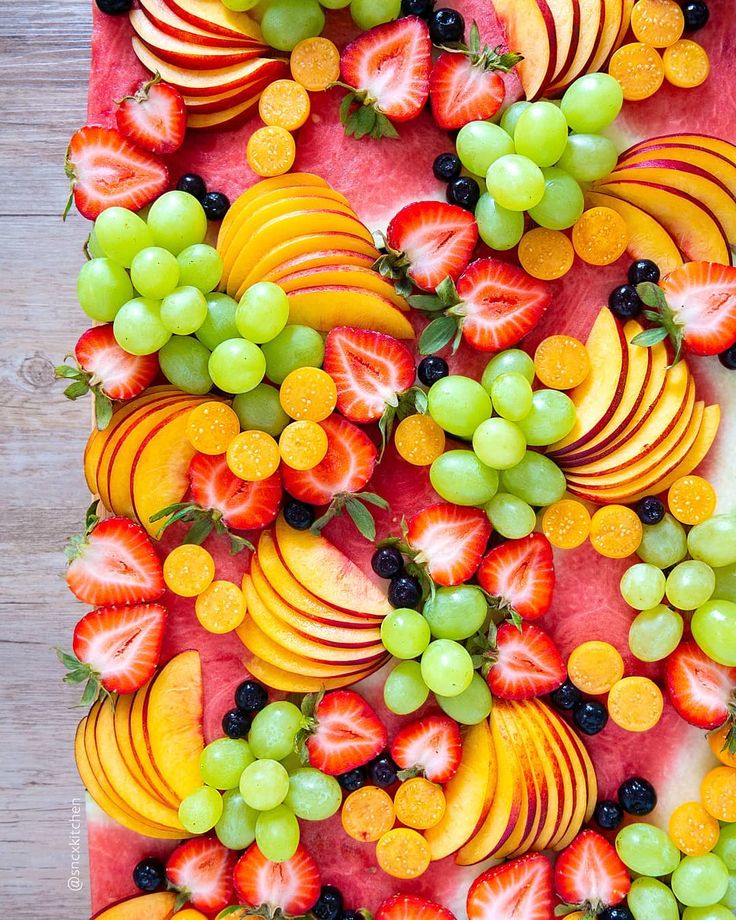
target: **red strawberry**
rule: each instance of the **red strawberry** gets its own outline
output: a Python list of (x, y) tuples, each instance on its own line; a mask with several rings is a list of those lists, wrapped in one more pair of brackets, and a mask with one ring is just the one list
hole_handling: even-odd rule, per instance
[(390, 751), (395, 763), (408, 774), (400, 776), (404, 779), (414, 775), (423, 775), (432, 782), (446, 783), (455, 775), (460, 763), (462, 752), (462, 742), (458, 724), (450, 717), (443, 715), (434, 715), (420, 719), (405, 726), (394, 737)]
[(103, 210), (114, 205), (137, 211), (149, 204), (167, 189), (169, 179), (167, 167), (151, 154), (135, 146), (115, 129), (96, 126), (88, 126), (80, 129), (72, 136), (66, 155), (66, 173), (72, 184), (73, 198), (79, 212), (88, 219), (95, 220)]
[(604, 837), (592, 830), (584, 830), (557, 857), (554, 874), (554, 887), (557, 894), (565, 903), (578, 906), (593, 915), (608, 907), (614, 906), (622, 902), (631, 887), (631, 881), (628, 871), (614, 848)]
[(552, 867), (548, 857), (535, 853), (497, 865), (481, 874), (472, 884), (468, 892), (467, 903), (468, 920), (549, 920), (553, 917), (554, 905), (552, 885)]
[(225, 455), (212, 456), (199, 453), (192, 459), (189, 470), (191, 496), (200, 507), (210, 512), (217, 512), (227, 526), (237, 530), (250, 530), (261, 529), (272, 523), (278, 514), (283, 493), (280, 474), (276, 472), (265, 480), (251, 482), (243, 480), (233, 474), (227, 465)]
[(305, 725), (298, 737), (299, 743), (305, 745), (310, 765), (330, 775), (339, 775), (366, 764), (385, 748), (387, 741), (386, 729), (371, 706), (356, 692), (349, 690), (338, 690), (324, 694), (310, 694), (303, 700), (302, 709), (305, 714)]
[(671, 702), (678, 714), (688, 723), (703, 729), (713, 729), (722, 725), (731, 717), (736, 716), (736, 668), (718, 664), (706, 655), (693, 640), (686, 640), (666, 659), (664, 673), (665, 685)]
[(507, 541), (492, 549), (481, 562), (477, 575), (479, 583), (487, 593), (496, 597), (499, 608), (506, 609), (511, 613), (528, 620), (537, 620), (550, 609), (555, 581), (552, 547), (546, 537), (540, 533), (533, 533), (526, 537)]
[(520, 628), (510, 623), (504, 623), (498, 628), (495, 641), (496, 651), (490, 653), (491, 660), (495, 659), (487, 672), (487, 680), (492, 693), (504, 699), (519, 700), (528, 699), (551, 692), (561, 686), (566, 677), (566, 669), (558, 648), (548, 634), (532, 624), (523, 624)]
[(393, 217), (387, 228), (386, 241), (387, 253), (377, 261), (376, 268), (382, 275), (398, 281), (397, 292), (406, 295), (411, 293), (411, 283), (426, 291), (434, 291), (445, 278), (457, 279), (468, 264), (478, 239), (478, 230), (474, 216), (460, 207), (437, 201), (419, 201), (405, 206)]
[(432, 46), (427, 24), (421, 18), (410, 16), (377, 26), (361, 34), (344, 48), (341, 61), (342, 85), (352, 91), (344, 98), (340, 112), (346, 135), (358, 138), (368, 135), (374, 138), (398, 136), (392, 122), (402, 123), (417, 118), (428, 99)]
[(181, 93), (175, 87), (161, 82), (161, 78), (158, 74), (151, 79), (140, 84), (133, 94), (125, 96), (120, 102), (116, 114), (117, 127), (129, 140), (153, 154), (169, 154), (179, 149), (183, 143), (186, 131), (186, 107)]
[(450, 503), (439, 503), (422, 510), (408, 522), (407, 541), (412, 550), (418, 553), (413, 560), (420, 565), (426, 564), (429, 574), (436, 583), (445, 586), (457, 585), (470, 579), (476, 571), (491, 534), (491, 526), (485, 513), (481, 509), (461, 507)]
[(86, 683), (81, 703), (87, 706), (105, 692), (131, 693), (137, 690), (149, 680), (158, 664), (166, 618), (166, 609), (158, 604), (139, 604), (130, 606), (114, 606), (98, 608), (84, 616), (76, 625), (73, 637), (73, 656), (59, 651), (59, 658), (69, 671), (64, 680), (68, 683)]
[(236, 854), (221, 844), (216, 837), (201, 837), (186, 841), (171, 853), (166, 864), (166, 875), (169, 883), (178, 890), (181, 902), (189, 903), (196, 909), (210, 913), (222, 910), (231, 902), (233, 891), (233, 870), (236, 859)]
[(101, 431), (109, 424), (113, 412), (112, 400), (128, 400), (141, 393), (152, 383), (159, 371), (158, 354), (139, 356), (130, 354), (120, 347), (113, 334), (113, 324), (109, 323), (91, 328), (84, 332), (77, 342), (74, 354), (78, 367), (62, 364), (56, 368), (56, 377), (71, 381), (63, 393), (70, 399), (74, 400), (90, 392), (94, 393), (96, 424)]
[(234, 884), (236, 893), (240, 901), (255, 908), (268, 907), (268, 912), (264, 916), (304, 915), (319, 899), (321, 881), (318, 865), (307, 849), (301, 843), (290, 859), (277, 863), (268, 860), (253, 843), (236, 863), (234, 871)]
[(397, 894), (386, 899), (380, 906), (375, 916), (375, 920), (456, 920), (455, 916), (447, 908), (421, 897), (414, 895)]
[(66, 550), (69, 563), (66, 574), (66, 581), (73, 594), (84, 603), (94, 606), (106, 606), (142, 603), (158, 599), (164, 592), (162, 565), (149, 537), (140, 525), (125, 517), (112, 517), (101, 521), (92, 513), (84, 534), (72, 538)]

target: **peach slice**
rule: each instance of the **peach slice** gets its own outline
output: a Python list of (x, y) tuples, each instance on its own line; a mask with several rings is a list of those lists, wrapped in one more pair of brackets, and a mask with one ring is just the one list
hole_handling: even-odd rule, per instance
[(359, 567), (335, 546), (322, 536), (291, 528), (280, 514), (276, 523), (274, 533), (276, 548), (283, 562), (297, 581), (322, 600), (331, 605), (371, 616), (382, 618), (392, 610), (383, 591), (363, 573)]
[(189, 116), (214, 113), (219, 116), (231, 108), (244, 102), (253, 102), (267, 86), (269, 81), (265, 79), (249, 85), (206, 96), (193, 96), (182, 94)]
[[(541, 835), (538, 842), (548, 848), (568, 830), (573, 814), (575, 800), (579, 793), (578, 780), (567, 748), (544, 713), (539, 711), (536, 700), (532, 700), (524, 708), (524, 715), (530, 726), (531, 736), (541, 743), (545, 751), (553, 774), (552, 778), (556, 786), (556, 793), (558, 814), (554, 829), (545, 828), (545, 834)], [(580, 773), (580, 777), (584, 783), (584, 774)]]
[(248, 98), (226, 108), (202, 113), (189, 111), (187, 118), (187, 128), (197, 130), (211, 130), (235, 127), (242, 121), (251, 115), (261, 93), (269, 81), (260, 81), (250, 87), (250, 94)]
[(580, 5), (579, 0), (547, 0), (547, 4), (554, 21), (554, 28), (556, 39), (556, 56), (554, 69), (550, 79), (554, 80), (568, 69), (574, 57), (578, 42), (580, 26)]
[(595, 73), (600, 71), (614, 48), (621, 30), (624, 14), (625, 3), (620, 0), (603, 0), (602, 22), (595, 48), (585, 69), (586, 73)]
[(731, 194), (736, 196), (736, 167), (731, 160), (719, 153), (699, 147), (673, 143), (655, 143), (638, 151), (626, 154), (623, 159), (619, 160), (618, 168), (631, 166), (657, 158), (665, 159), (680, 164), (688, 164), (702, 169), (706, 174), (710, 174), (727, 188)]
[(193, 649), (179, 654), (169, 661), (153, 680), (144, 704), (143, 722), (154, 763), (168, 785), (183, 799), (201, 786), (199, 759), (204, 747), (202, 724), (203, 710), (201, 665), (199, 653)]
[(280, 244), (253, 266), (242, 283), (247, 286), (258, 280), (276, 280), (279, 276), (299, 267), (303, 260), (308, 263), (310, 259), (323, 257), (327, 253), (339, 251), (341, 254), (340, 261), (346, 264), (359, 264), (370, 267), (378, 257), (377, 249), (358, 235), (330, 232), (295, 237)]
[(152, 678), (148, 683), (134, 694), (129, 714), (129, 721), (130, 735), (137, 761), (149, 784), (160, 791), (160, 795), (167, 804), (178, 809), (181, 799), (166, 782), (153, 761), (148, 737), (144, 725), (144, 715), (146, 702), (153, 680)]
[(573, 59), (567, 70), (562, 73), (546, 91), (548, 96), (559, 94), (572, 82), (586, 70), (595, 53), (602, 29), (604, 10), (604, 0), (580, 0), (580, 27), (577, 45)]
[[(579, 832), (583, 824), (590, 820), (597, 800), (597, 781), (595, 771), (591, 760), (582, 742), (576, 734), (564, 720), (557, 718), (557, 728), (560, 736), (571, 748), (574, 767), (581, 772), (578, 777), (579, 786), (569, 830), (551, 847), (556, 850), (561, 850), (567, 847)], [(550, 721), (556, 717), (548, 709), (547, 716)], [(583, 778), (580, 784), (580, 774)]]
[(338, 264), (342, 266), (358, 266), (366, 269), (371, 268), (376, 259), (371, 256), (348, 249), (332, 250), (317, 250), (313, 252), (308, 252), (278, 265), (264, 275), (262, 280), (269, 280), (278, 283), (282, 277), (288, 276), (295, 272)]
[(508, 47), (523, 54), (524, 58), (516, 67), (527, 99), (533, 99), (541, 94), (555, 70), (557, 59), (557, 41), (554, 18), (546, 0), (494, 0), (495, 13), (504, 25)]
[(328, 286), (347, 286), (375, 293), (391, 303), (400, 310), (407, 312), (409, 307), (405, 299), (396, 292), (395, 288), (378, 273), (369, 267), (350, 266), (338, 264), (302, 269), (283, 275), (278, 284), (288, 293), (308, 288)]
[(717, 153), (736, 165), (736, 145), (720, 138), (703, 134), (694, 133), (690, 134), (676, 134), (655, 136), (641, 141), (628, 148), (622, 155), (624, 159), (630, 154), (659, 143), (673, 143), (699, 147)]
[(112, 905), (95, 914), (90, 920), (142, 920), (170, 920), (174, 915), (176, 904), (176, 896), (174, 892), (163, 891), (129, 898)]
[(207, 28), (203, 28), (188, 21), (179, 16), (164, 0), (140, 0), (140, 6), (147, 16), (153, 22), (163, 31), (176, 38), (196, 44), (214, 47), (230, 47), (241, 48), (244, 44), (253, 43), (257, 41), (240, 33), (226, 34), (213, 32)]
[(350, 325), (358, 328), (375, 330), (401, 339), (413, 339), (414, 332), (410, 322), (390, 301), (364, 289), (336, 285), (304, 288), (289, 294), (290, 319), (293, 323), (308, 325), (322, 332), (327, 332), (338, 325)]
[(291, 671), (284, 670), (248, 652), (244, 660), (245, 666), (253, 677), (276, 690), (289, 693), (306, 693), (337, 689), (354, 684), (373, 673), (377, 669), (371, 668), (359, 673), (330, 678), (317, 678), (296, 674)]
[(509, 717), (512, 721), (523, 756), (528, 763), (537, 799), (537, 808), (533, 825), (529, 832), (515, 850), (509, 852), (509, 856), (519, 856), (533, 849), (539, 849), (538, 841), (542, 833), (549, 835), (550, 826), (555, 827), (559, 819), (559, 814), (556, 788), (550, 788), (548, 778), (548, 770), (545, 760), (545, 754), (540, 739), (530, 735), (530, 725), (525, 717), (526, 708), (524, 703), (511, 703)]
[[(619, 30), (609, 54), (609, 58), (602, 63), (607, 65), (610, 55), (621, 46), (624, 42), (628, 33), (630, 24), (632, 10), (636, 0), (620, 0), (622, 9), (622, 15)], [(603, 69), (602, 65), (599, 69)]]
[(257, 41), (263, 41), (259, 25), (246, 13), (232, 11), (217, 0), (165, 0), (169, 7), (173, 10), (182, 18), (201, 28), (220, 34), (242, 36)]
[(130, 732), (130, 714), (135, 694), (124, 694), (117, 697), (115, 701), (114, 712), (114, 727), (116, 742), (127, 769), (136, 779), (139, 784), (152, 796), (168, 807), (175, 808), (179, 806), (176, 800), (170, 800), (162, 794), (161, 790), (152, 784), (143, 770), (137, 757)]

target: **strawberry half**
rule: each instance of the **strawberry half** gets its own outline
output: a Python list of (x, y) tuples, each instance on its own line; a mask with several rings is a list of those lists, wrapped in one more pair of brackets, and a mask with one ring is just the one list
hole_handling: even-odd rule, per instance
[(510, 623), (503, 623), (497, 630), (495, 638), (495, 649), (485, 654), (490, 659), (483, 668), (489, 686), (493, 694), (504, 699), (517, 700), (529, 699), (552, 692), (563, 684), (567, 675), (565, 664), (557, 647), (549, 635), (537, 627), (530, 624), (523, 624), (519, 627)]
[(278, 515), (283, 493), (280, 476), (278, 472), (263, 480), (250, 482), (240, 479), (228, 468), (225, 455), (207, 455), (199, 453), (192, 459), (189, 470), (191, 497), (201, 508), (218, 513), (227, 526), (237, 530), (250, 530), (261, 529), (272, 523)]
[(628, 871), (614, 848), (604, 837), (592, 830), (584, 830), (557, 857), (554, 874), (554, 890), (566, 904), (577, 906), (587, 914), (596, 915), (606, 908), (621, 904), (632, 885)]
[(329, 775), (336, 776), (366, 764), (385, 749), (387, 741), (387, 731), (371, 706), (356, 692), (349, 690), (339, 690), (324, 694), (308, 694), (302, 702), (302, 711), (305, 717), (304, 725), (296, 739), (302, 750), (302, 759), (307, 758), (310, 765)]
[(290, 915), (295, 916), (305, 914), (319, 899), (321, 882), (318, 865), (307, 849), (301, 843), (290, 859), (277, 863), (268, 860), (254, 843), (248, 848), (235, 865), (233, 876), (236, 893), (240, 901), (253, 908), (265, 908), (262, 915), (270, 917)]
[(236, 859), (236, 854), (221, 844), (216, 837), (201, 837), (186, 841), (172, 852), (166, 864), (166, 874), (168, 881), (178, 892), (177, 902), (180, 906), (186, 903), (199, 910), (212, 913), (222, 910), (231, 902), (233, 891), (233, 870)]
[(162, 596), (165, 587), (161, 562), (148, 535), (140, 525), (125, 517), (112, 517), (101, 521), (91, 512), (84, 534), (71, 538), (66, 553), (69, 564), (66, 573), (67, 586), (81, 602), (97, 607), (151, 602)]
[(477, 574), (479, 584), (486, 592), (494, 597), (496, 606), (514, 616), (530, 620), (536, 620), (545, 614), (551, 606), (555, 577), (552, 548), (546, 537), (540, 533), (533, 533), (524, 538), (506, 541), (490, 551), (481, 562)]
[(456, 920), (455, 916), (447, 908), (419, 896), (397, 894), (386, 899), (380, 906), (375, 916), (375, 920)]
[(553, 876), (551, 863), (545, 855), (534, 853), (496, 866), (481, 874), (472, 884), (468, 892), (467, 903), (468, 920), (551, 920), (554, 914), (554, 903), (552, 883)]
[(344, 97), (340, 110), (341, 121), (345, 126), (345, 133), (358, 139), (366, 135), (376, 139), (383, 137), (399, 137), (392, 122), (402, 123), (417, 118), (428, 99), (432, 46), (427, 23), (415, 16), (408, 16), (375, 27), (361, 34), (344, 48), (341, 61), (341, 86), (351, 91)]
[(89, 705), (105, 693), (133, 693), (151, 679), (159, 660), (167, 612), (160, 604), (140, 604), (130, 606), (113, 606), (100, 608), (89, 613), (77, 623), (73, 636), (73, 655), (58, 651), (59, 660), (70, 670), (63, 680), (68, 683), (85, 684), (81, 705)]
[(161, 82), (160, 74), (156, 74), (153, 78), (140, 84), (134, 92), (120, 100), (116, 115), (117, 127), (129, 140), (153, 154), (169, 154), (179, 149), (183, 143), (186, 131), (186, 108), (182, 94), (173, 86)]
[(169, 178), (167, 167), (153, 155), (135, 146), (116, 129), (96, 126), (88, 126), (80, 129), (72, 137), (66, 154), (65, 171), (71, 183), (74, 202), (81, 215), (94, 221), (105, 208), (117, 206), (137, 211), (149, 204), (167, 189)]
[(56, 377), (70, 381), (63, 394), (74, 401), (90, 392), (94, 393), (96, 427), (101, 430), (107, 427), (112, 417), (113, 401), (130, 399), (144, 391), (154, 380), (159, 370), (157, 353), (141, 356), (131, 355), (119, 346), (113, 334), (113, 324), (109, 323), (87, 329), (76, 343), (74, 354), (77, 366), (62, 364), (55, 368)]
[[(686, 640), (665, 660), (664, 679), (669, 698), (678, 714), (688, 723), (703, 729), (715, 729), (728, 721), (736, 719), (736, 668), (722, 665), (709, 658), (693, 640)], [(727, 743), (736, 745), (736, 733), (730, 731)]]
[(448, 716), (436, 715), (420, 719), (405, 726), (396, 734), (391, 745), (391, 756), (402, 771), (399, 775), (402, 780), (418, 775), (422, 775), (432, 782), (447, 783), (455, 774), (460, 764), (462, 753), (462, 741), (458, 724)]
[(414, 553), (414, 564), (425, 566), (433, 582), (443, 586), (458, 585), (470, 579), (476, 571), (491, 534), (491, 526), (485, 513), (481, 509), (462, 507), (449, 503), (438, 503), (420, 512), (409, 521), (406, 538), (410, 548)]
[[(450, 280), (437, 287), (438, 299), (445, 308), (444, 314), (433, 319), (422, 333), (419, 343), (420, 354), (429, 354), (439, 350), (454, 340), (453, 350), (457, 348), (461, 336), (471, 347), (484, 352), (496, 352), (515, 345), (536, 326), (551, 302), (551, 290), (547, 284), (533, 278), (518, 266), (492, 258), (480, 258), (471, 263), (453, 285)], [(416, 304), (421, 310), (423, 304)]]
[(385, 242), (387, 253), (379, 258), (374, 266), (380, 274), (397, 282), (396, 290), (406, 297), (411, 293), (412, 283), (426, 291), (434, 291), (445, 278), (457, 279), (469, 262), (478, 239), (478, 230), (474, 216), (458, 206), (436, 201), (419, 201), (405, 206), (393, 217), (388, 226)]

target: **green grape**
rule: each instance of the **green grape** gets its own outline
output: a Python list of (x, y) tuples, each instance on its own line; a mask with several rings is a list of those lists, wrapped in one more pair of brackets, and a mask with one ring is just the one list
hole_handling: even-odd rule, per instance
[(711, 851), (722, 859), (729, 871), (736, 871), (736, 823), (731, 823), (721, 827), (718, 841)]
[(542, 199), (535, 207), (529, 209), (529, 216), (538, 224), (546, 229), (562, 230), (573, 226), (584, 211), (584, 198), (582, 190), (574, 178), (558, 167), (544, 168), (545, 190)]
[(713, 596), (717, 598), (731, 601), (736, 603), (736, 564), (731, 565), (714, 569), (715, 581)]
[(619, 856), (626, 866), (637, 874), (651, 876), (663, 876), (671, 874), (676, 868), (681, 860), (679, 851), (666, 832), (660, 828), (643, 822), (636, 822), (622, 828), (616, 836), (615, 845)]
[(667, 512), (659, 523), (652, 525), (644, 525), (642, 540), (637, 550), (637, 554), (641, 560), (663, 569), (669, 568), (684, 558), (687, 552), (687, 540), (685, 531), (681, 524)]
[(192, 245), (202, 243), (207, 233), (207, 218), (200, 202), (193, 196), (185, 192), (174, 190), (165, 193), (152, 204), (148, 216), (148, 226), (156, 243), (176, 255)]
[(475, 175), (484, 176), (492, 162), (502, 156), (515, 152), (513, 140), (501, 127), (486, 121), (473, 121), (464, 125), (460, 130), (456, 139), (456, 147), (457, 155), (465, 168)]
[(223, 798), (219, 791), (207, 785), (203, 785), (182, 800), (178, 810), (178, 817), (183, 827), (188, 833), (200, 835), (212, 829), (220, 819), (223, 811)]
[(515, 154), (511, 154), (499, 158), (490, 166), (486, 176), (487, 190), (501, 206), (514, 211), (524, 211), (537, 205), (542, 199), (545, 188), (544, 176), (539, 166), (527, 157)]
[(732, 912), (736, 913), (736, 872), (731, 872), (729, 875), (729, 879), (727, 891), (725, 895), (722, 899), (721, 903), (729, 908)]
[(518, 424), (529, 446), (546, 446), (564, 438), (575, 427), (576, 411), (574, 403), (565, 393), (555, 390), (541, 389), (533, 392), (531, 410)]
[(298, 707), (287, 701), (280, 701), (269, 704), (254, 716), (248, 739), (253, 754), (258, 758), (266, 758), (280, 760), (293, 752), (296, 735), (302, 725), (302, 715)]
[(344, 8), (350, 5), (351, 0), (320, 0), (320, 5), (326, 9), (335, 10)]
[(507, 251), (517, 245), (524, 233), (524, 216), (522, 212), (509, 210), (500, 206), (490, 194), (484, 192), (480, 197), (476, 207), (475, 213), (479, 234), (482, 240), (491, 248), (498, 251)]
[(208, 349), (197, 340), (189, 336), (179, 336), (173, 335), (159, 351), (159, 362), (162, 372), (169, 382), (185, 392), (200, 395), (207, 394), (212, 388), (213, 384), (208, 368), (210, 353)]
[(515, 133), (515, 129), (519, 119), (525, 110), (529, 108), (533, 103), (523, 100), (514, 103), (506, 109), (501, 117), (500, 126), (513, 138)]
[(289, 316), (289, 306), (288, 297), (278, 285), (267, 281), (254, 284), (247, 289), (240, 301), (236, 313), (235, 321), (238, 329), (243, 338), (259, 344), (271, 341), (283, 331)]
[(498, 415), (512, 422), (517, 422), (524, 418), (531, 411), (533, 393), (530, 383), (525, 376), (517, 372), (499, 374), (492, 382), (490, 391), (493, 407)]
[(265, 358), (259, 346), (242, 338), (228, 340), (216, 346), (210, 356), (208, 368), (211, 377), (217, 387), (228, 393), (241, 393), (252, 389), (262, 381), (265, 373)]
[(281, 406), (278, 390), (266, 383), (260, 383), (250, 391), (235, 396), (232, 403), (232, 407), (238, 416), (243, 430), (250, 430), (254, 429), (264, 431), (277, 438), (291, 420)]
[(471, 682), (465, 690), (453, 697), (436, 695), (436, 701), (445, 713), (459, 723), (465, 725), (473, 725), (481, 722), (489, 716), (492, 708), (492, 696), (487, 683), (478, 672), (474, 671)]
[(498, 489), (499, 479), (498, 472), (482, 463), (472, 451), (464, 450), (452, 450), (441, 454), (430, 466), (430, 480), (433, 487), (444, 500), (460, 505), (467, 506), (481, 505), (490, 500)]
[(221, 817), (215, 826), (215, 832), (220, 842), (229, 849), (238, 850), (245, 849), (255, 841), (255, 829), (258, 812), (248, 806), (238, 789), (231, 789), (223, 794), (223, 809)]
[(222, 0), (223, 5), (230, 10), (237, 12), (242, 12), (250, 10), (258, 4), (259, 0)]
[(350, 7), (352, 17), (354, 22), (361, 30), (366, 31), (377, 25), (394, 20), (399, 16), (401, 9), (401, 0), (352, 0)]
[(728, 667), (736, 667), (736, 603), (719, 600), (710, 600), (696, 609), (691, 621), (691, 626), (693, 637), (702, 650), (715, 661)]
[(609, 174), (616, 166), (618, 156), (615, 146), (607, 137), (590, 134), (573, 134), (568, 139), (566, 146), (556, 165), (579, 182), (588, 182), (600, 179)]
[(294, 771), (303, 767), (300, 755), (297, 751), (293, 750), (285, 757), (280, 759), (280, 762), (285, 768), (289, 774), (293, 773)]
[(111, 322), (121, 307), (134, 298), (135, 293), (128, 274), (122, 266), (110, 259), (104, 257), (91, 259), (83, 265), (77, 279), (77, 295), (80, 306), (89, 317), (99, 322)]
[(721, 904), (715, 904), (707, 907), (690, 907), (686, 908), (682, 916), (682, 920), (733, 920), (734, 914), (728, 908)]
[(316, 0), (273, 0), (266, 9), (261, 21), (261, 28), (264, 40), (272, 47), (280, 51), (289, 52), (301, 41), (307, 38), (320, 35), (325, 25), (325, 15)]
[(281, 862), (290, 859), (296, 851), (300, 841), (300, 828), (296, 817), (292, 811), (283, 804), (271, 810), (261, 813), (258, 817), (256, 824), (256, 842), (260, 851), (265, 857), (273, 862)]
[(155, 243), (151, 230), (141, 218), (130, 210), (119, 207), (112, 207), (103, 211), (96, 220), (94, 232), (98, 244), (106, 256), (124, 267), (129, 268), (136, 254)]
[(225, 790), (234, 789), (238, 786), (242, 772), (249, 765), (254, 762), (254, 757), (247, 742), (242, 739), (220, 738), (207, 745), (202, 752), (199, 763), (200, 774), (204, 783), (215, 788)]
[(474, 671), (471, 656), (460, 643), (446, 639), (436, 639), (430, 643), (421, 658), (421, 675), (427, 686), (434, 692), (443, 696), (453, 697), (463, 692), (470, 684)]
[(679, 911), (676, 899), (669, 888), (661, 882), (652, 878), (638, 878), (633, 882), (627, 898), (628, 907), (636, 920), (679, 920)]
[(498, 492), (485, 506), (486, 513), (494, 529), (503, 536), (509, 539), (519, 539), (531, 533), (536, 525), (536, 516), (534, 511), (527, 502), (513, 494), (506, 492)]
[(517, 153), (528, 158), (541, 167), (552, 166), (561, 156), (568, 140), (568, 125), (565, 116), (559, 107), (547, 101), (534, 103), (522, 112), (516, 124), (514, 132), (514, 143)]
[(693, 558), (704, 562), (714, 568), (728, 566), (736, 563), (736, 514), (720, 514), (692, 527), (688, 534), (687, 541), (688, 550)]
[(295, 771), (289, 776), (289, 790), (284, 802), (299, 818), (312, 821), (326, 820), (338, 811), (342, 803), (342, 791), (339, 783), (334, 776), (329, 776), (316, 769), (304, 767)]
[(646, 610), (656, 607), (661, 601), (664, 596), (666, 579), (664, 573), (656, 566), (645, 563), (637, 563), (626, 570), (620, 581), (620, 591), (625, 602), (634, 609), (641, 610)]
[(259, 811), (266, 811), (276, 807), (282, 803), (289, 790), (289, 775), (286, 769), (278, 761), (270, 759), (260, 759), (253, 761), (245, 767), (239, 779), (239, 785), (240, 791), (247, 805)]
[(441, 428), (449, 433), (464, 438), (471, 438), (476, 428), (492, 415), (492, 403), (489, 395), (478, 382), (468, 377), (456, 375), (450, 375), (435, 382), (430, 388), (428, 394), (428, 412)]
[(93, 228), (88, 237), (85, 246), (85, 252), (89, 259), (103, 258), (105, 255), (99, 243), (93, 226)]
[(494, 417), (480, 423), (475, 430), (472, 440), (473, 450), (482, 462), (493, 469), (504, 470), (517, 466), (525, 456), (526, 448), (526, 442), (520, 429), (516, 424), (504, 418)]
[(503, 374), (521, 374), (531, 385), (534, 381), (535, 373), (533, 360), (527, 353), (520, 349), (508, 349), (495, 355), (487, 364), (482, 374), (481, 383), (484, 388), (490, 394), (493, 383), (497, 377)]
[(715, 586), (715, 577), (714, 570), (706, 563), (696, 560), (689, 560), (680, 563), (672, 569), (667, 577), (666, 586), (667, 597), (672, 605), (682, 610), (691, 610), (702, 605), (712, 597)]
[(151, 354), (163, 347), (172, 335), (162, 322), (160, 315), (161, 302), (145, 298), (136, 298), (123, 305), (115, 316), (113, 329), (115, 338), (119, 345), (130, 354), (139, 355)]
[(387, 677), (384, 684), (384, 703), (389, 710), (398, 715), (407, 715), (419, 709), (427, 701), (429, 690), (422, 677), (420, 663), (413, 660), (399, 662)]
[(382, 620), (380, 630), (382, 642), (388, 652), (395, 657), (401, 659), (412, 659), (421, 655), (428, 645), (431, 637), (429, 624), (422, 614), (412, 609), (406, 608), (399, 608), (392, 611)]
[(314, 329), (301, 325), (288, 325), (275, 338), (264, 344), (262, 349), (266, 359), (266, 376), (275, 384), (280, 385), (290, 372), (301, 367), (321, 367), (324, 359), (324, 342), (322, 336)]
[(180, 335), (188, 335), (195, 332), (202, 325), (208, 314), (207, 302), (203, 293), (194, 286), (182, 286), (173, 291), (164, 298), (161, 307), (161, 321), (170, 332)]
[(434, 638), (458, 640), (466, 639), (480, 630), (486, 619), (488, 612), (488, 605), (481, 589), (472, 585), (459, 585), (452, 587), (441, 587), (435, 590), (435, 594), (426, 601), (423, 610), (423, 618)]
[(216, 293), (206, 295), (207, 307), (207, 316), (201, 325), (196, 331), (197, 338), (211, 351), (218, 345), (225, 341), (240, 337), (235, 321), (235, 314), (237, 307), (237, 302), (226, 294)]
[(672, 653), (678, 646), (683, 634), (683, 619), (679, 613), (664, 605), (660, 605), (641, 611), (630, 626), (628, 640), (630, 650), (638, 660), (648, 662), (660, 661)]
[(728, 870), (722, 860), (714, 852), (699, 856), (685, 856), (673, 873), (671, 883), (673, 893), (682, 904), (692, 907), (707, 907), (720, 901), (726, 894), (729, 882)]
[(260, 0), (257, 4), (249, 10), (249, 15), (258, 22), (260, 22), (271, 1), (272, 0)]
[(133, 259), (130, 269), (130, 278), (135, 288), (142, 296), (159, 300), (172, 292), (179, 285), (180, 269), (176, 258), (167, 250), (157, 246), (150, 246), (137, 253)]
[(566, 487), (566, 481), (564, 475), (556, 464), (545, 455), (532, 451), (527, 451), (521, 461), (511, 468), (503, 470), (501, 474), (501, 485), (504, 490), (517, 496), (533, 506), (546, 506), (558, 501), (563, 497)]
[(561, 108), (569, 126), (574, 132), (596, 134), (609, 125), (617, 116), (622, 108), (623, 94), (621, 86), (615, 78), (605, 73), (593, 73), (582, 76), (573, 82), (562, 97)]
[(221, 280), (223, 269), (223, 261), (217, 250), (213, 247), (203, 243), (188, 246), (176, 256), (180, 272), (179, 284), (183, 286), (193, 286), (205, 294), (214, 290)]

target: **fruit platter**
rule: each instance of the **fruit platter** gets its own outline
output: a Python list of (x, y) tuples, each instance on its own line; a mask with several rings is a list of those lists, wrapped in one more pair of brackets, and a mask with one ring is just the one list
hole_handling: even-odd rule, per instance
[(94, 920), (298, 920), (721, 920), (736, 915), (736, 323), (736, 104), (729, 79), (736, 51), (736, 26), (727, 0), (148, 0), (95, 0), (87, 118), (65, 151), (70, 203), (90, 224), (76, 291), (89, 325), (55, 373), (89, 434), (82, 462), (91, 502), (67, 548), (70, 626), (58, 673), (82, 715), (72, 746), (85, 796)]

